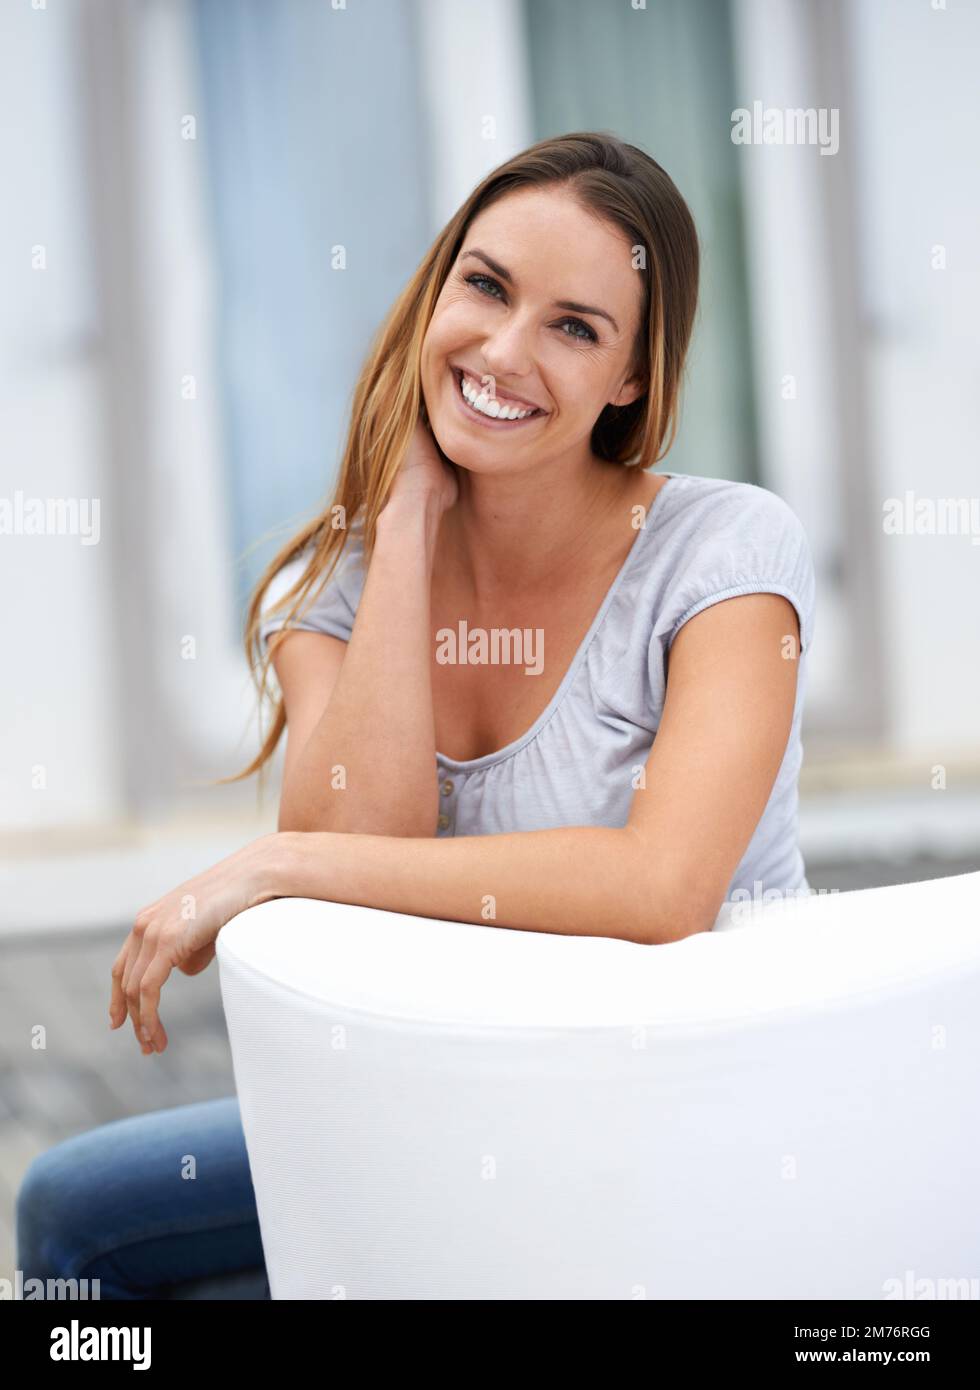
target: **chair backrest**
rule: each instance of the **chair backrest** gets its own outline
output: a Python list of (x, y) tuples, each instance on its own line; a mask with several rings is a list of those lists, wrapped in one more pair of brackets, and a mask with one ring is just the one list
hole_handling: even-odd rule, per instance
[[(276, 899), (236, 917), (217, 937), (222, 991), (272, 1298), (889, 1298), (980, 1276), (980, 1106), (980, 873), (724, 912), (713, 930), (664, 947), (445, 922), (304, 899)], [(956, 1282), (933, 1297), (965, 1296)]]

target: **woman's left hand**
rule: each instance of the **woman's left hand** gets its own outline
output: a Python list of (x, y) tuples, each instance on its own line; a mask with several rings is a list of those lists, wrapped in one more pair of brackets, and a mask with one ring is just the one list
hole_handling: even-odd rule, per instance
[(165, 1050), (168, 1039), (158, 1014), (160, 991), (174, 967), (191, 976), (208, 966), (216, 953), (215, 940), (222, 926), (242, 911), (279, 895), (270, 889), (272, 867), (276, 860), (281, 836), (274, 834), (258, 839), (141, 910), (113, 966), (109, 1026), (117, 1029), (129, 1015), (144, 1054)]

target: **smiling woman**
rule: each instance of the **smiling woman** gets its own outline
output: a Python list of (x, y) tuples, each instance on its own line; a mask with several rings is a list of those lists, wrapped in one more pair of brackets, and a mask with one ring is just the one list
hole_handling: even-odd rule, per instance
[[(813, 625), (813, 572), (803, 527), (782, 500), (759, 487), (688, 475), (649, 476), (675, 438), (681, 379), (697, 306), (699, 242), (687, 205), (665, 171), (646, 153), (607, 134), (575, 133), (537, 144), (486, 177), (437, 239), (381, 329), (357, 387), (340, 476), (331, 504), (281, 551), (262, 578), (248, 612), (246, 644), (263, 698), (272, 664), (281, 688), (270, 733), (242, 778), (264, 767), (288, 727), (278, 829), (144, 908), (114, 963), (110, 1012), (114, 1028), (128, 1021), (147, 1053), (168, 1046), (159, 1010), (161, 990), (174, 967), (193, 974), (210, 964), (221, 927), (246, 907), (281, 895), (319, 898), (486, 926), (664, 944), (711, 928), (728, 892), (748, 886), (796, 894), (806, 886), (795, 821), (804, 671)], [(541, 659), (528, 663), (523, 645), (496, 643), (497, 661), (446, 660), (440, 633), (532, 632)], [(185, 1239), (189, 1267), (198, 1272), (214, 1233), (197, 1230)], [(115, 1281), (146, 1281), (145, 1263), (112, 1260)], [(236, 1150), (238, 1119), (222, 1111), (226, 1149)], [(254, 1204), (242, 1196), (241, 1225), (254, 1221)]]
[[(283, 691), (272, 733), (244, 776), (265, 764), (289, 718), (278, 833), (181, 888), (198, 913), (194, 928), (173, 922), (174, 894), (145, 910), (117, 963), (113, 1010), (155, 1049), (167, 1046), (156, 1003), (169, 966), (201, 968), (240, 885), (246, 901), (296, 893), (478, 923), (491, 899), (497, 925), (661, 943), (710, 928), (728, 892), (754, 887), (798, 893), (806, 881), (794, 831), (803, 673), (812, 622), (813, 576), (803, 528), (782, 501), (759, 487), (682, 475), (646, 476), (676, 432), (680, 380), (696, 308), (699, 248), (688, 208), (664, 170), (644, 153), (607, 135), (573, 134), (532, 147), (489, 176), (450, 222), (390, 314), (359, 382), (343, 468), (331, 506), (281, 553), (260, 584), (249, 613), (247, 641), (262, 663), (261, 691), (272, 659)], [(527, 663), (447, 661), (440, 633), (537, 631), (546, 654), (529, 682)]]
[(482, 374), (478, 384), (463, 369), (452, 365), (451, 370), (456, 382), (461, 398), (467, 402), (476, 413), (494, 420), (513, 422), (537, 417), (548, 413), (532, 403), (499, 390), (492, 375), (488, 373)]

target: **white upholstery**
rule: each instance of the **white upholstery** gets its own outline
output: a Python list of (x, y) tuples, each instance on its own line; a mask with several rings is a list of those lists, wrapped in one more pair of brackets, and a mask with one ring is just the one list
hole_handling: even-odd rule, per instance
[(953, 878), (755, 907), (744, 921), (726, 904), (713, 931), (661, 947), (437, 921), (305, 899), (277, 899), (238, 916), (217, 937), (221, 985), (273, 1299), (885, 1298), (898, 1283), (980, 1276), (980, 1107), (980, 872)]

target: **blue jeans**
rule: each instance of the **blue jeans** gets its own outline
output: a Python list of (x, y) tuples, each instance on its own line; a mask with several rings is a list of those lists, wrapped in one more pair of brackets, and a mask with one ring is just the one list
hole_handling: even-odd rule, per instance
[(25, 1278), (99, 1278), (102, 1299), (208, 1298), (269, 1299), (255, 1199), (236, 1096), (163, 1110), (115, 1121), (69, 1139), (40, 1154), (26, 1171), (16, 1199), (17, 1265)]

